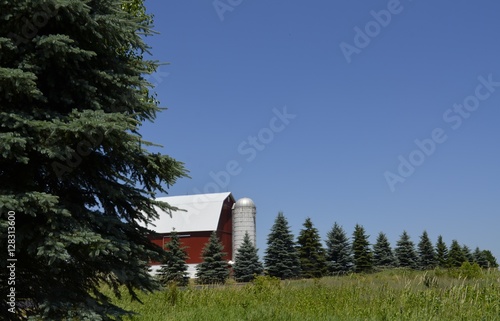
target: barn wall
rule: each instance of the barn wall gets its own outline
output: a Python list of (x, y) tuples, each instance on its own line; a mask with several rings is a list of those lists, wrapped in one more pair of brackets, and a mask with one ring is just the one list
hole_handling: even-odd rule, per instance
[[(204, 231), (200, 232), (186, 232), (178, 233), (182, 246), (186, 247), (186, 251), (188, 255), (188, 259), (186, 261), (187, 264), (197, 264), (202, 262), (201, 254), (203, 249), (205, 245), (209, 240), (211, 232), (209, 231)], [(150, 239), (153, 243), (163, 248), (165, 244), (170, 241), (169, 234), (158, 234), (160, 235), (151, 236)], [(160, 264), (157, 262), (153, 262), (150, 264)]]
[(229, 261), (232, 259), (232, 252), (233, 248), (232, 243), (232, 207), (234, 203), (231, 199), (227, 198), (224, 202), (222, 208), (221, 214), (219, 220), (217, 231), (217, 235), (224, 247), (224, 251), (226, 254), (225, 259)]

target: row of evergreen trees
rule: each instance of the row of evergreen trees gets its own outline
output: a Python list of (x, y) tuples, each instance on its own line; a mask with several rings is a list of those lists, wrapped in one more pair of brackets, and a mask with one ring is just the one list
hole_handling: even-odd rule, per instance
[(383, 232), (378, 233), (375, 245), (371, 246), (363, 226), (357, 224), (354, 229), (351, 242), (345, 231), (339, 224), (335, 223), (327, 235), (325, 249), (322, 245), (318, 230), (314, 227), (310, 218), (306, 219), (300, 232), (296, 243), (283, 213), (279, 213), (268, 238), (268, 247), (264, 258), (266, 271), (269, 275), (278, 277), (283, 279), (299, 277), (308, 278), (329, 275), (340, 275), (352, 272), (371, 272), (378, 269), (399, 267), (426, 270), (438, 267), (445, 268), (459, 267), (465, 262), (476, 263), (483, 268), (497, 268), (498, 264), (490, 251), (477, 248), (472, 252), (468, 246), (459, 244), (457, 240), (453, 240), (449, 249), (443, 240), (442, 235), (438, 237), (436, 245), (432, 243), (426, 231), (423, 232), (416, 247), (406, 231), (402, 233), (393, 250), (387, 237)]
[[(306, 219), (296, 241), (294, 236), (284, 215), (280, 211), (268, 236), (264, 260), (266, 274), (283, 279), (298, 278), (314, 278), (329, 275), (341, 275), (353, 272), (370, 272), (383, 268), (393, 268), (397, 267), (426, 270), (438, 267), (445, 268), (460, 267), (464, 262), (477, 263), (481, 268), (498, 267), (496, 260), (490, 251), (477, 248), (472, 252), (470, 248), (453, 240), (449, 249), (440, 235), (435, 247), (424, 230), (416, 247), (406, 231), (402, 233), (393, 250), (387, 237), (383, 232), (378, 233), (375, 245), (371, 246), (363, 226), (357, 224), (354, 229), (351, 242), (343, 228), (336, 222), (327, 234), (326, 248), (323, 247), (318, 231), (314, 226), (310, 218)], [(202, 284), (223, 283), (230, 275), (222, 245), (213, 232), (203, 251), (203, 262), (197, 266), (197, 282)], [(167, 258), (159, 272), (162, 283), (174, 282), (184, 286), (188, 280), (185, 261), (187, 257), (186, 251), (181, 246), (177, 234), (173, 231), (171, 240), (166, 246)], [(233, 269), (235, 280), (247, 283), (264, 271), (263, 264), (259, 261), (258, 252), (247, 234), (237, 252)]]

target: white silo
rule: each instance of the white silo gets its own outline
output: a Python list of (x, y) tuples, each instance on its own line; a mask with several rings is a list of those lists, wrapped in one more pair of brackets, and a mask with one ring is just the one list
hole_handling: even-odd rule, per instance
[(241, 198), (234, 204), (232, 212), (233, 216), (232, 218), (233, 222), (233, 261), (234, 261), (238, 249), (241, 245), (243, 241), (246, 232), (248, 232), (251, 241), (256, 247), (256, 207), (253, 201), (249, 198)]

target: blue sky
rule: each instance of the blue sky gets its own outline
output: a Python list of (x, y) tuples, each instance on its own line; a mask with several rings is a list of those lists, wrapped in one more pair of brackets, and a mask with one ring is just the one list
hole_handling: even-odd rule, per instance
[(170, 195), (231, 191), (236, 198), (251, 197), (257, 205), (257, 244), (263, 254), (266, 238), (278, 212), (283, 210), (296, 236), (307, 216), (311, 218), (323, 238), (337, 221), (350, 236), (356, 223), (363, 224), (373, 243), (379, 231), (386, 232), (393, 247), (404, 229), (416, 244), (423, 230), (427, 230), (434, 243), (440, 233), (449, 246), (453, 238), (472, 248), (490, 249), (500, 260), (500, 151), (498, 142), (500, 111), (500, 43), (498, 35), (500, 3), (492, 0), (431, 2), (425, 1), (370, 1), (260, 2), (241, 0), (215, 1), (146, 1), (148, 11), (155, 15), (156, 36), (147, 38), (154, 59), (167, 63), (151, 78), (162, 106), (169, 108), (142, 128), (143, 138), (165, 146), (158, 150), (185, 162), (192, 178), (179, 180), (170, 190)]

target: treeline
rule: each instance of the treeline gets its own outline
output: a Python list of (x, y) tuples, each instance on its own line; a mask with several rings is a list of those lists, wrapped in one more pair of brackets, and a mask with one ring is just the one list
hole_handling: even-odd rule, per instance
[[(402, 233), (393, 249), (385, 233), (379, 232), (375, 244), (371, 245), (363, 225), (356, 224), (351, 239), (340, 224), (335, 223), (327, 234), (324, 248), (318, 231), (314, 226), (310, 218), (306, 219), (296, 240), (284, 215), (280, 212), (276, 218), (267, 239), (267, 247), (264, 258), (264, 265), (259, 261), (258, 252), (247, 235), (236, 254), (233, 270), (234, 278), (238, 281), (246, 282), (263, 273), (280, 279), (303, 278), (316, 278), (325, 276), (344, 275), (350, 273), (367, 273), (389, 268), (405, 268), (423, 270), (438, 268), (459, 268), (465, 263), (476, 265), (481, 268), (499, 268), (496, 259), (489, 250), (481, 250), (477, 246), (473, 252), (467, 245), (462, 245), (454, 239), (448, 247), (440, 234), (434, 246), (427, 232), (423, 231), (416, 246), (406, 231)], [(197, 266), (197, 282), (202, 284), (213, 283), (224, 283), (229, 276), (227, 262), (223, 260), (225, 253), (214, 232), (203, 250), (203, 262)], [(171, 241), (167, 245), (167, 253), (170, 260), (165, 261), (160, 271), (160, 279), (165, 283), (174, 281), (185, 285), (188, 279), (186, 274), (187, 266), (185, 265), (186, 253), (180, 246), (177, 235), (173, 232)]]
[(482, 268), (498, 268), (496, 259), (489, 250), (481, 250), (477, 246), (473, 252), (467, 245), (461, 245), (457, 240), (453, 240), (448, 248), (441, 235), (434, 246), (426, 231), (422, 233), (416, 246), (406, 231), (402, 233), (393, 249), (385, 233), (379, 232), (375, 244), (371, 245), (367, 234), (363, 226), (356, 224), (351, 239), (339, 224), (335, 223), (326, 236), (326, 248), (322, 245), (320, 236), (310, 218), (306, 219), (295, 243), (287, 221), (283, 213), (279, 213), (268, 237), (267, 248), (264, 259), (267, 274), (283, 279), (298, 277), (306, 278), (333, 275), (341, 275), (352, 272), (372, 272), (380, 269), (397, 267), (424, 270), (439, 268), (451, 268), (460, 267), (464, 262), (475, 263)]

